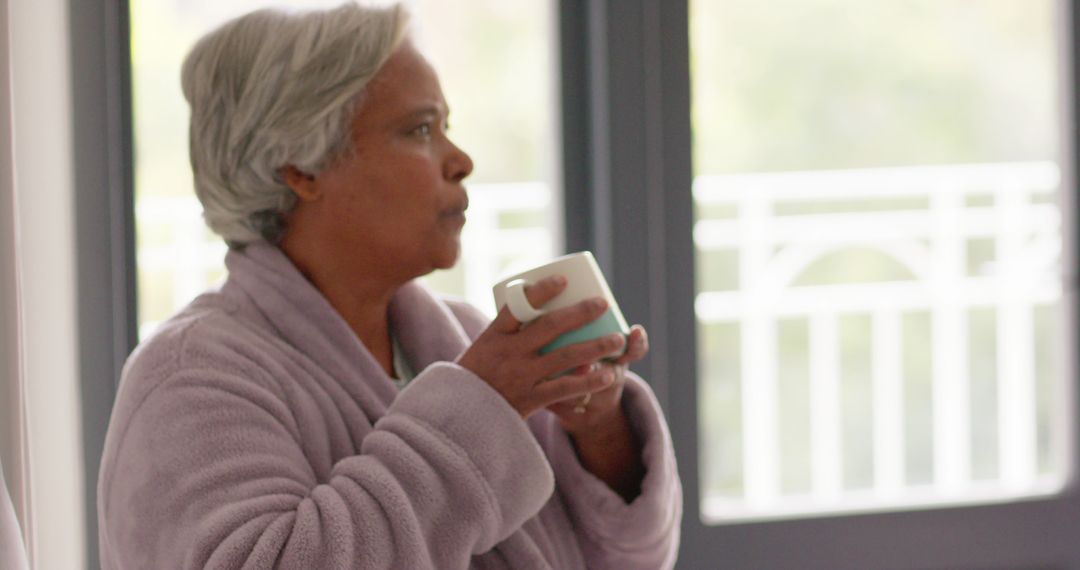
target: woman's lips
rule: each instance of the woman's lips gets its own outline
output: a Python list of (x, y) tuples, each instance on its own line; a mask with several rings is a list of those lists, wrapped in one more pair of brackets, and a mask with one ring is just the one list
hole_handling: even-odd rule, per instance
[(443, 219), (449, 222), (453, 222), (460, 226), (463, 226), (466, 220), (465, 212), (465, 208), (453, 208), (445, 211), (440, 215)]
[(466, 210), (468, 209), (469, 203), (466, 197), (461, 203), (446, 209), (441, 213), (441, 216), (451, 218), (464, 218)]
[(440, 213), (440, 216), (445, 219), (458, 222), (462, 225), (464, 224), (466, 218), (465, 213), (469, 206), (469, 201), (467, 195), (465, 195), (458, 204), (446, 209)]

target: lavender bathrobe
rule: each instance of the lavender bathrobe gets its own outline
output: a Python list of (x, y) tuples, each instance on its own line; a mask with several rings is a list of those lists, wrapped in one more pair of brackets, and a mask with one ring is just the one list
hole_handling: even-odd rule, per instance
[(356, 569), (659, 569), (673, 566), (681, 508), (681, 493), (669, 434), (655, 399), (645, 383), (631, 374), (624, 393), (626, 410), (644, 445), (643, 458), (647, 471), (641, 495), (629, 505), (579, 464), (568, 438), (552, 414), (542, 410), (525, 422), (490, 385), (453, 362), (487, 324), (482, 314), (462, 303), (438, 299), (417, 283), (404, 285), (391, 303), (390, 318), (406, 358), (420, 374), (401, 392), (331, 306), (276, 247), (258, 243), (228, 254), (229, 279), (219, 291), (205, 294), (165, 324), (131, 356), (126, 366), (108, 432), (98, 489), (101, 557), (104, 569), (229, 568)]

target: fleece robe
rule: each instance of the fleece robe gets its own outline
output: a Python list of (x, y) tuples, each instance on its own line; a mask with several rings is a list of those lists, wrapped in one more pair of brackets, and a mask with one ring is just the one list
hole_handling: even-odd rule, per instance
[(623, 404), (642, 443), (646, 472), (641, 495), (628, 504), (580, 465), (569, 438), (549, 411), (537, 412), (526, 423), (489, 384), (454, 362), (488, 323), (479, 311), (461, 302), (439, 298), (415, 282), (401, 287), (391, 302), (389, 317), (407, 359), (419, 375), (401, 391), (322, 295), (298, 271), (278, 248), (261, 242), (227, 254), (228, 279), (220, 289), (203, 295), (167, 322), (134, 352), (126, 365), (107, 435), (98, 488), (101, 562), (105, 570), (182, 568), (405, 569), (659, 569), (673, 566), (681, 511), (681, 491), (668, 429), (653, 394), (639, 377), (629, 376)]

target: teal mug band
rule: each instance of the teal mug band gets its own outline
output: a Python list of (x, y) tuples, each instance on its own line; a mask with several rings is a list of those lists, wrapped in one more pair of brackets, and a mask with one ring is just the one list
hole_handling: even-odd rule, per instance
[(600, 318), (582, 327), (563, 334), (547, 345), (541, 348), (540, 353), (546, 354), (561, 347), (594, 339), (614, 333), (622, 333), (625, 337), (629, 332), (610, 307)]

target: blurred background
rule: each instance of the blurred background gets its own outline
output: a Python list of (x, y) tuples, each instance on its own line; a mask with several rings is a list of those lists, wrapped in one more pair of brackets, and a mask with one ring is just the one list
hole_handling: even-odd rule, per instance
[[(690, 3), (693, 140), (702, 514), (710, 522), (999, 498), (1053, 492), (1066, 476), (1062, 409), (1061, 234), (1060, 208), (1061, 110), (1055, 3), (1048, 0), (779, 0), (698, 0)], [(555, 5), (545, 1), (474, 0), (451, 2), (411, 1), (421, 44), (440, 74), (452, 113), (452, 136), (475, 158), (462, 262), (425, 280), (492, 313), (489, 287), (503, 273), (561, 254)], [(222, 280), (224, 245), (203, 227), (187, 160), (187, 109), (178, 86), (179, 64), (194, 39), (218, 23), (264, 4), (257, 1), (132, 0), (131, 7), (136, 160), (139, 328), (142, 337), (204, 289)], [(294, 9), (337, 4), (296, 0)]]
[[(655, 351), (639, 365), (666, 407), (686, 495), (680, 568), (949, 568), (1080, 568), (1076, 440), (1074, 277), (1077, 29), (1080, 2), (1065, 0), (410, 0), (419, 42), (439, 72), (450, 108), (451, 135), (475, 160), (461, 263), (423, 280), (492, 314), (490, 286), (503, 274), (549, 259), (582, 242), (596, 250), (627, 316), (650, 325)], [(187, 159), (188, 111), (179, 87), (180, 63), (195, 39), (233, 16), (268, 5), (300, 10), (336, 5), (337, 0), (2, 0), (0, 110), (0, 266), (0, 460), (27, 551), (36, 569), (97, 568), (95, 477), (120, 370), (132, 346), (202, 291), (222, 283), (225, 246), (203, 226)]]

